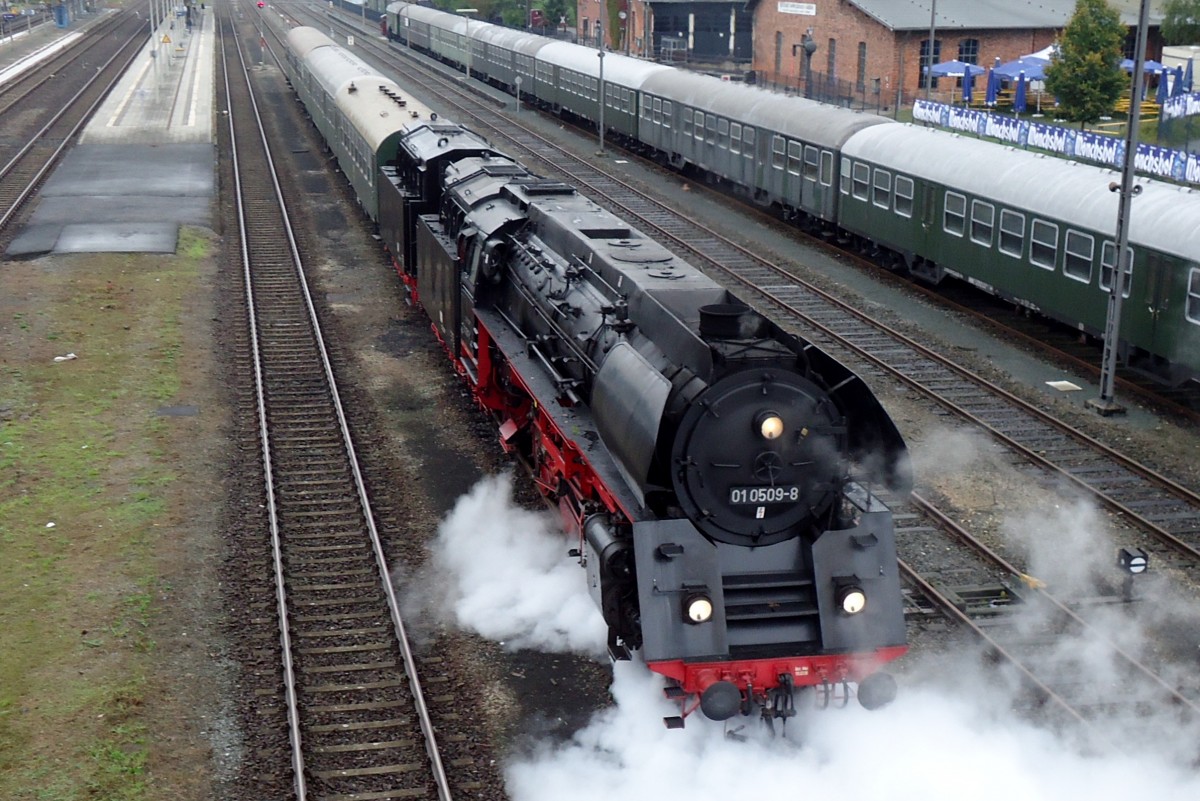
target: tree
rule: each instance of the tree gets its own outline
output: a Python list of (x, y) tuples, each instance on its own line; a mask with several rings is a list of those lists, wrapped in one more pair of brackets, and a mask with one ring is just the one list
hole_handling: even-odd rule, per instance
[(1200, 44), (1200, 0), (1167, 0), (1163, 8), (1164, 16), (1161, 26), (1161, 33), (1165, 44), (1174, 45), (1185, 45)]
[(1119, 66), (1127, 27), (1121, 23), (1119, 13), (1104, 0), (1077, 0), (1074, 13), (1062, 33), (1058, 51), (1046, 69), (1045, 87), (1059, 101), (1059, 114), (1069, 120), (1082, 123), (1092, 122), (1113, 111), (1115, 103), (1129, 80)]

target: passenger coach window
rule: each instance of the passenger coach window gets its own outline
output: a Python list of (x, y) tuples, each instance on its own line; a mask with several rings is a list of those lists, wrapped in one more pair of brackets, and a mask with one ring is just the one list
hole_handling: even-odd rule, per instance
[(944, 230), (956, 236), (963, 236), (965, 230), (966, 202), (965, 196), (952, 192), (946, 192), (944, 208)]
[(718, 143), (720, 147), (725, 148), (729, 146), (729, 121), (723, 118), (718, 120)]
[(733, 153), (739, 153), (741, 146), (742, 126), (738, 123), (732, 123), (730, 129), (730, 148)]
[(880, 169), (876, 169), (874, 174), (873, 193), (872, 201), (875, 205), (885, 209), (890, 208), (891, 186), (891, 176), (890, 172)]
[(1054, 269), (1058, 240), (1058, 225), (1035, 219), (1032, 226), (1031, 238), (1030, 261), (1035, 265), (1049, 269)]
[(1186, 317), (1189, 322), (1196, 324), (1200, 324), (1200, 268), (1193, 268), (1189, 271), (1188, 290), (1186, 302)]
[(851, 161), (847, 158), (843, 158), (841, 162), (840, 175), (840, 193), (847, 196), (850, 192), (851, 172)]
[(663, 115), (662, 113), (663, 109), (663, 104), (661, 98), (655, 98), (653, 101), (653, 119), (654, 123), (661, 123)]
[(694, 137), (698, 140), (703, 140), (704, 136), (704, 125), (705, 116), (703, 111), (694, 111)]
[(1094, 237), (1072, 230), (1067, 231), (1065, 245), (1064, 274), (1086, 283), (1090, 283), (1093, 268), (1094, 248)]
[(895, 210), (898, 215), (911, 218), (913, 210), (914, 182), (910, 177), (897, 175), (895, 178)]
[(772, 168), (782, 170), (784, 166), (785, 146), (785, 142), (783, 138), (779, 136), (773, 136), (772, 141)]
[(1000, 253), (1020, 259), (1025, 246), (1025, 215), (1004, 208), (1000, 213)]
[(716, 140), (716, 117), (713, 115), (707, 115), (706, 122), (706, 141), (713, 144)]
[(858, 162), (853, 165), (853, 197), (863, 200), (867, 200), (870, 180), (870, 168), (868, 164)]
[[(1111, 292), (1116, 268), (1116, 244), (1111, 241), (1105, 241), (1102, 247), (1100, 287), (1104, 292)], [(1125, 275), (1125, 282), (1123, 287), (1122, 296), (1126, 298), (1130, 297), (1134, 262), (1134, 253), (1132, 248), (1127, 248), (1128, 261), (1129, 265)]]
[(690, 136), (692, 132), (692, 113), (684, 108), (682, 115), (682, 131), (684, 136)]
[(831, 186), (833, 182), (833, 152), (826, 150), (821, 152), (821, 170), (820, 183), (825, 186)]
[(663, 101), (663, 124), (664, 128), (672, 128), (673, 106), (671, 101)]
[(753, 159), (755, 152), (755, 129), (748, 126), (743, 128), (742, 140), (744, 145), (743, 152), (747, 159)]
[(990, 248), (992, 243), (992, 237), (994, 225), (994, 208), (992, 204), (977, 200), (973, 200), (971, 210), (971, 237), (972, 241)]
[(789, 173), (797, 176), (801, 174), (802, 154), (802, 146), (799, 142), (789, 141), (787, 147), (787, 170)]
[(804, 178), (815, 182), (818, 178), (819, 160), (819, 152), (816, 147), (807, 144), (804, 149)]

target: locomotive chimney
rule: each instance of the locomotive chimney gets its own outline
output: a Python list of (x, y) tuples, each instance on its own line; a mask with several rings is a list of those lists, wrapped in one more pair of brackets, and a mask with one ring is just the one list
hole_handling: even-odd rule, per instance
[(762, 337), (764, 318), (748, 306), (737, 304), (710, 304), (700, 308), (700, 335), (706, 340), (742, 340)]

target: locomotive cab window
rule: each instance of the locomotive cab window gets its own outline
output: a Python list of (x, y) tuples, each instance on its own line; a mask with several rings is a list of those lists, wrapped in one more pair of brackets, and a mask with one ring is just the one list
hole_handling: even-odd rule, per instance
[(913, 211), (914, 183), (913, 179), (907, 176), (897, 175), (895, 178), (895, 212), (901, 216), (911, 218)]
[(1058, 236), (1059, 230), (1056, 224), (1037, 219), (1034, 219), (1031, 234), (1030, 262), (1035, 265), (1047, 269), (1054, 269), (1058, 245)]
[(1186, 319), (1191, 323), (1200, 325), (1200, 268), (1191, 268), (1189, 272), (1188, 289), (1185, 311)]
[(875, 205), (885, 209), (890, 208), (891, 188), (891, 173), (885, 170), (880, 169), (876, 169), (874, 173), (873, 192), (872, 200)]
[(870, 180), (870, 167), (867, 163), (856, 162), (853, 167), (853, 196), (864, 201), (868, 199), (868, 195)]
[(964, 195), (947, 191), (945, 195), (944, 212), (944, 231), (959, 237), (964, 236), (966, 215), (966, 199)]
[(1085, 283), (1090, 283), (1093, 269), (1094, 249), (1094, 238), (1090, 235), (1069, 229), (1066, 234), (1065, 245), (1064, 272), (1067, 276)]
[(999, 249), (1001, 253), (1017, 258), (1021, 258), (1023, 254), (1025, 227), (1025, 219), (1024, 215), (1014, 211), (1005, 209), (1001, 211), (1000, 226)]
[[(1116, 268), (1116, 255), (1117, 249), (1115, 243), (1111, 241), (1105, 241), (1102, 246), (1100, 283), (1100, 288), (1105, 292), (1111, 292)], [(1134, 258), (1133, 248), (1127, 248), (1128, 267), (1125, 274), (1125, 279), (1122, 291), (1122, 297), (1128, 298), (1131, 292)]]
[(986, 247), (991, 247), (994, 224), (994, 205), (978, 200), (973, 200), (971, 206), (971, 240)]

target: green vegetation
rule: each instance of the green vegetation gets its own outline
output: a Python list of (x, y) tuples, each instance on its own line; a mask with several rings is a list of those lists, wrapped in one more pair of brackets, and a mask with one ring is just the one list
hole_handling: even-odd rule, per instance
[[(184, 305), (195, 295), (211, 245), (195, 232), (182, 237), (176, 258), (107, 255), (61, 259), (51, 266), (9, 264), (0, 280), (1, 293), (18, 271), (55, 270), (55, 280), (29, 281), (39, 294), (0, 324), (0, 799), (141, 801), (151, 785), (143, 705), (149, 666), (156, 647), (151, 632), (162, 587), (155, 553), (170, 524), (172, 488), (179, 478), (170, 465), (169, 424), (154, 410), (177, 399), (181, 385)], [(72, 352), (77, 358), (54, 361)]]
[(1163, 7), (1163, 18), (1160, 29), (1165, 45), (1187, 45), (1200, 44), (1200, 0), (1167, 0)]
[(1109, 114), (1129, 81), (1119, 67), (1126, 30), (1120, 19), (1119, 13), (1103, 0), (1077, 0), (1073, 15), (1063, 31), (1058, 55), (1047, 68), (1045, 81), (1047, 92), (1059, 100), (1058, 116), (1070, 121), (1084, 123), (1094, 122)]

